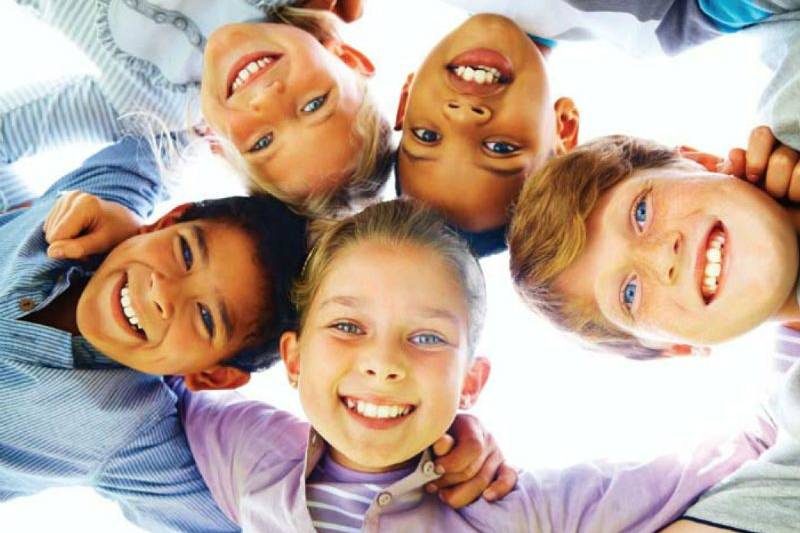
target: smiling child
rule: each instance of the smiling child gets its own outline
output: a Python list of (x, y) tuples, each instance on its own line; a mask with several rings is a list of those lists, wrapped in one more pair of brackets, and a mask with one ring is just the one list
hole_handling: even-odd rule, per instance
[(744, 433), (720, 446), (706, 445), (684, 459), (672, 455), (639, 465), (585, 464), (559, 471), (522, 472), (512, 493), (493, 503), (484, 498), (454, 510), (422, 489), (437, 477), (430, 446), (449, 425), (458, 410), (474, 405), (489, 375), (489, 362), (474, 354), (485, 310), (485, 290), (479, 263), (439, 215), (403, 200), (373, 205), (353, 217), (328, 225), (316, 242), (295, 292), (300, 318), (299, 330), (286, 332), (281, 339), (281, 353), (290, 383), (299, 389), (300, 400), (310, 425), (267, 405), (230, 394), (189, 393), (177, 382), (172, 385), (180, 397), (184, 424), (195, 459), (216, 500), (229, 517), (248, 530), (449, 531), (595, 531), (655, 530), (673, 520), (698, 494), (770, 445), (774, 431), (769, 421), (762, 420), (754, 433)]
[[(311, 213), (346, 208), (375, 195), (386, 179), (390, 160), (389, 127), (367, 93), (366, 80), (373, 73), (372, 63), (360, 52), (344, 43), (337, 33), (335, 17), (323, 9), (298, 9), (326, 4), (322, 2), (220, 2), (206, 1), (157, 2), (23, 1), (19, 4), (32, 6), (37, 15), (73, 41), (97, 67), (100, 73), (21, 89), (0, 97), (3, 139), (0, 149), (4, 165), (52, 146), (68, 142), (117, 140), (126, 129), (125, 116), (152, 115), (161, 130), (182, 131), (199, 124), (198, 101), (207, 125), (219, 138), (221, 149), (243, 174), (252, 192), (266, 192)], [(342, 1), (337, 12), (346, 18), (358, 16), (360, 1)], [(16, 194), (7, 190), (6, 207), (17, 205), (25, 187), (18, 183)], [(0, 168), (10, 181), (10, 168)]]

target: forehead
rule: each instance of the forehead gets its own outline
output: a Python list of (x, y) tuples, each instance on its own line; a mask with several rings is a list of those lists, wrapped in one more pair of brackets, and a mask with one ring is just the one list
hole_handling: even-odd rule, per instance
[(408, 243), (388, 243), (374, 239), (354, 243), (341, 250), (333, 259), (314, 298), (312, 307), (335, 295), (345, 295), (357, 297), (363, 308), (376, 312), (387, 312), (392, 315), (391, 309), (404, 308), (429, 309), (436, 308), (445, 309), (463, 318), (466, 324), (466, 298), (458, 276), (451, 265), (437, 252), (427, 247)]

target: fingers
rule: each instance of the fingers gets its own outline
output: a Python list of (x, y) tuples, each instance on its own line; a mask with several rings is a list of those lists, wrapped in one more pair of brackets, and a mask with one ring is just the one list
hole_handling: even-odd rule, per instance
[(437, 440), (432, 446), (433, 451), (436, 456), (439, 457), (443, 456), (450, 452), (454, 446), (455, 442), (452, 436), (445, 434)]
[(795, 202), (800, 202), (800, 161), (795, 166), (792, 172), (788, 193), (788, 197), (790, 201)]
[(753, 129), (748, 140), (746, 170), (747, 179), (754, 183), (764, 176), (772, 153), (775, 142), (775, 138), (770, 128), (766, 126), (760, 126)]
[(483, 493), (483, 497), (488, 501), (495, 501), (504, 497), (516, 487), (518, 476), (516, 469), (504, 463), (500, 465), (496, 478)]
[(719, 167), (718, 171), (722, 173), (731, 175), (743, 179), (747, 179), (746, 168), (746, 153), (744, 149), (739, 148), (735, 148), (729, 151), (728, 157)]
[(503, 462), (503, 458), (498, 449), (489, 455), (479, 470), (469, 480), (451, 487), (439, 490), (439, 498), (451, 507), (458, 508), (473, 502), (482, 495), (492, 482), (498, 469)]
[(490, 451), (485, 440), (483, 429), (475, 417), (463, 414), (456, 417), (449, 431), (455, 440), (455, 445), (451, 452), (437, 459), (436, 463), (444, 469), (448, 476), (455, 476), (455, 473), (471, 474), (452, 482), (464, 481), (476, 473)]
[(792, 177), (799, 158), (798, 153), (794, 150), (784, 145), (782, 145), (773, 151), (768, 160), (764, 188), (771, 195), (776, 198), (784, 198), (787, 194), (789, 190)]

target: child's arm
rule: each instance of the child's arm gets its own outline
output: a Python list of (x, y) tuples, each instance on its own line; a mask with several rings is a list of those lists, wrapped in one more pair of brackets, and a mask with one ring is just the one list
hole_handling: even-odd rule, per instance
[(112, 201), (107, 201), (90, 194), (77, 191), (67, 191), (57, 200), (44, 223), (45, 240), (50, 244), (46, 253), (53, 258), (82, 259), (95, 254), (107, 252), (116, 245), (136, 233), (143, 223), (141, 219), (125, 207)]

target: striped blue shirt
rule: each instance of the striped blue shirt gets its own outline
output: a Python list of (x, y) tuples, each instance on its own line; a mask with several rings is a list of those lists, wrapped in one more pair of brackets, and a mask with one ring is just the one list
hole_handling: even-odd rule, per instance
[[(61, 190), (78, 189), (118, 202), (145, 217), (162, 193), (156, 166), (145, 144), (128, 137), (87, 160), (81, 168), (57, 181), (41, 198), (35, 199), (30, 207), (0, 213), (0, 500), (35, 493), (48, 487), (74, 485), (90, 486), (102, 495), (118, 502), (127, 518), (150, 531), (234, 531), (239, 530), (217, 508), (193, 461), (177, 414), (174, 394), (156, 377), (121, 368), (91, 347), (83, 338), (46, 326), (20, 319), (44, 307), (80, 277), (90, 276), (93, 264), (48, 259), (41, 226)], [(0, 189), (8, 183), (0, 179)]]

